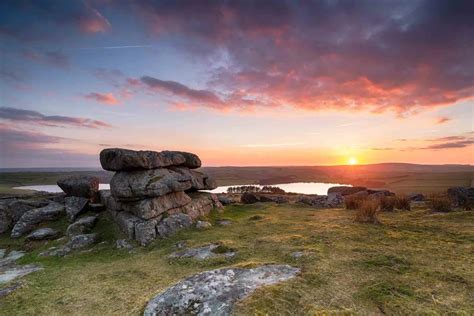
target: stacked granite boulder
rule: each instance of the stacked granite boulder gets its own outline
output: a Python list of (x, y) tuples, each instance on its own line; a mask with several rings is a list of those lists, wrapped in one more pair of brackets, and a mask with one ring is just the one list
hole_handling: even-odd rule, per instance
[(216, 182), (205, 174), (195, 170), (201, 166), (201, 162), (198, 156), (191, 153), (175, 151), (137, 151), (117, 148), (103, 149), (100, 155), (100, 161), (103, 169), (116, 172), (110, 183), (110, 191), (100, 191), (101, 200), (121, 229), (127, 234), (129, 238), (137, 240), (141, 245), (145, 245), (158, 237), (164, 238), (171, 235), (180, 228), (190, 227), (198, 217), (206, 215), (215, 207), (221, 207), (220, 203), (213, 194), (198, 192), (200, 190), (211, 190), (217, 187)]

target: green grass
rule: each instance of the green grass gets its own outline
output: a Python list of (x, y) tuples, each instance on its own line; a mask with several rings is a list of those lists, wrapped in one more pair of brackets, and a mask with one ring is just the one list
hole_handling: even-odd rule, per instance
[[(474, 313), (474, 246), (474, 212), (455, 212), (448, 214), (431, 214), (424, 209), (407, 212), (381, 213), (382, 225), (357, 224), (353, 220), (355, 212), (341, 209), (316, 210), (309, 207), (289, 205), (262, 204), (226, 207), (224, 214), (212, 213), (208, 219), (212, 222), (224, 218), (232, 220), (231, 226), (215, 226), (205, 231), (191, 230), (184, 231), (170, 239), (157, 241), (145, 248), (137, 248), (134, 253), (114, 249), (113, 241), (121, 236), (103, 213), (97, 228), (105, 243), (96, 246), (92, 252), (79, 253), (63, 258), (42, 258), (36, 254), (59, 242), (26, 244), (32, 253), (21, 259), (22, 263), (40, 262), (45, 269), (25, 277), (25, 286), (0, 301), (0, 315), (139, 315), (151, 297), (183, 278), (202, 271), (229, 266), (252, 267), (268, 263), (288, 264), (301, 268), (301, 274), (296, 278), (278, 285), (259, 289), (250, 297), (237, 305), (235, 313), (239, 315), (324, 314), (418, 314), (422, 313), (470, 315)], [(175, 250), (174, 244), (184, 241), (191, 247), (218, 242), (223, 249), (237, 250), (235, 259), (222, 258), (199, 262), (188, 259), (168, 259), (167, 255)], [(18, 248), (22, 243), (1, 237), (0, 247)], [(302, 251), (305, 255), (297, 260), (290, 255), (295, 251)], [(54, 224), (65, 228), (67, 223), (59, 222)], [(248, 220), (257, 216), (260, 220)]]

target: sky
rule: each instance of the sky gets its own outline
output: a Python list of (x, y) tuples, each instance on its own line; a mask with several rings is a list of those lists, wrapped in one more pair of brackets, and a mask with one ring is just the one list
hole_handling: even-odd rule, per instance
[(140, 150), (181, 150), (197, 153), (205, 166), (322, 165), (394, 162), (434, 164), (474, 164), (474, 122), (474, 2), (426, 0), (390, 1), (215, 1), (5, 0), (0, 2), (0, 168), (39, 167), (99, 167), (99, 151), (110, 146)]

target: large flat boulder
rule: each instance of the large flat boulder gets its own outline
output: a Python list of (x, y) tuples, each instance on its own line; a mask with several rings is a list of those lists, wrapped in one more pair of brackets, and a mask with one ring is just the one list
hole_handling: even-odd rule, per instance
[(333, 193), (338, 193), (342, 195), (343, 196), (347, 195), (351, 195), (357, 193), (361, 191), (367, 191), (367, 189), (366, 187), (356, 186), (335, 186), (328, 189), (328, 194)]
[(119, 201), (131, 201), (162, 196), (169, 193), (190, 190), (206, 190), (215, 188), (214, 184), (205, 174), (198, 172), (187, 172), (191, 170), (184, 168), (173, 168), (173, 170), (164, 168), (158, 169), (123, 172), (117, 172), (111, 180), (110, 186), (112, 195)]
[(64, 205), (55, 202), (51, 202), (51, 203), (44, 207), (28, 211), (22, 215), (22, 216), (13, 228), (11, 234), (11, 238), (18, 238), (34, 229), (39, 223), (46, 221), (50, 221), (55, 220), (64, 215)]
[(174, 151), (165, 151), (161, 152), (151, 151), (137, 151), (119, 148), (109, 148), (101, 151), (100, 156), (100, 161), (103, 169), (111, 171), (124, 171), (153, 169), (174, 166), (183, 166), (189, 168), (199, 168), (201, 165), (201, 161), (197, 155), (190, 153)]
[(143, 219), (149, 219), (154, 218), (171, 209), (181, 207), (186, 205), (191, 202), (191, 198), (187, 194), (183, 192), (174, 192), (158, 197), (154, 198), (150, 198), (137, 201), (129, 202), (124, 202), (120, 203), (120, 208), (133, 214)]
[(258, 288), (267, 285), (274, 284), (294, 278), (300, 269), (285, 265), (265, 265), (253, 269), (231, 268), (226, 268), (203, 272), (184, 279), (150, 300), (145, 309), (144, 316), (165, 315), (231, 315), (234, 304), (248, 296)]
[(63, 178), (58, 180), (57, 185), (65, 192), (67, 196), (71, 196), (82, 197), (92, 200), (96, 198), (99, 188), (99, 178), (93, 176), (79, 175)]
[(56, 239), (60, 236), (60, 232), (54, 229), (50, 228), (41, 228), (36, 230), (29, 234), (26, 238), (26, 240), (41, 240), (52, 239)]
[(222, 205), (214, 194), (203, 192), (194, 192), (189, 194), (191, 198), (191, 202), (184, 206), (177, 208), (168, 210), (168, 214), (173, 214), (182, 213), (187, 214), (192, 220), (196, 220), (199, 217), (206, 216), (210, 213), (213, 208), (221, 209)]

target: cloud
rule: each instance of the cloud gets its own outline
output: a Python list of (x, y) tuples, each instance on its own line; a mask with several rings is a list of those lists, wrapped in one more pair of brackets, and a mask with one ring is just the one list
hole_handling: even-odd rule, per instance
[[(178, 82), (172, 81), (166, 81), (158, 79), (153, 77), (148, 76), (144, 76), (140, 78), (140, 82), (142, 83), (150, 89), (159, 92), (167, 93), (175, 96), (183, 98), (189, 101), (193, 104), (208, 107), (214, 107), (219, 108), (227, 106), (217, 95), (210, 91), (206, 90), (199, 90), (190, 88)], [(137, 81), (129, 81), (133, 83), (132, 84)]]
[(56, 51), (36, 52), (31, 50), (27, 50), (22, 53), (24, 57), (33, 61), (62, 68), (69, 68), (70, 64), (68, 57), (61, 53)]
[(86, 118), (54, 115), (48, 116), (36, 111), (20, 109), (8, 107), (0, 107), (0, 119), (6, 120), (12, 122), (28, 123), (46, 126), (51, 126), (60, 127), (71, 126), (97, 129), (113, 127), (109, 124), (102, 121)]
[[(10, 149), (14, 147), (19, 147), (26, 148), (42, 146), (44, 144), (55, 144), (67, 139), (62, 137), (52, 136), (40, 132), (36, 132), (16, 129), (9, 125), (3, 124), (0, 123), (0, 136), (2, 147), (4, 149)], [(7, 150), (2, 150), (4, 154)]]
[(440, 117), (436, 119), (436, 124), (443, 124), (448, 122), (452, 120), (451, 118), (447, 117)]
[(378, 151), (387, 151), (394, 150), (394, 148), (390, 147), (375, 147), (371, 148), (371, 150)]
[(40, 1), (30, 0), (22, 1), (0, 1), (0, 36), (11, 38), (22, 41), (41, 41), (47, 39), (63, 39), (66, 33), (77, 32), (88, 34), (102, 33), (111, 30), (111, 25), (107, 18), (102, 15), (97, 9), (93, 7), (86, 1), (67, 1), (45, 0)]
[(473, 144), (474, 144), (474, 139), (466, 139), (466, 140), (450, 142), (448, 142), (436, 144), (421, 148), (422, 149), (443, 149), (462, 148), (467, 147)]
[[(369, 111), (374, 113), (393, 112), (401, 116), (408, 116), (433, 107), (451, 105), (459, 101), (473, 98), (474, 66), (474, 48), (468, 35), (474, 31), (474, 3), (470, 1), (358, 1), (356, 6), (352, 1), (319, 1), (293, 2), (289, 1), (225, 2), (218, 1), (206, 4), (191, 2), (135, 2), (134, 8), (147, 24), (151, 33), (159, 38), (172, 39), (174, 44), (191, 55), (213, 60), (223, 52), (228, 57), (220, 68), (211, 68), (212, 77), (208, 85), (229, 95), (237, 92), (250, 98), (256, 107), (269, 104), (307, 110)], [(241, 107), (239, 102), (225, 102), (228, 108)], [(205, 107), (212, 103), (210, 99), (197, 104)], [(158, 83), (161, 89), (175, 90)], [(190, 91), (179, 90), (188, 97)], [(217, 107), (223, 104), (215, 100)]]
[(84, 98), (91, 100), (93, 100), (100, 103), (110, 105), (115, 105), (119, 103), (118, 99), (111, 93), (99, 93), (94, 92), (84, 95)]

